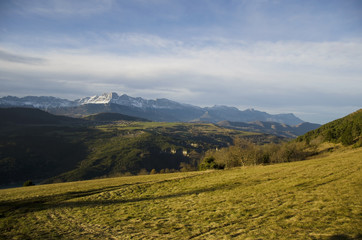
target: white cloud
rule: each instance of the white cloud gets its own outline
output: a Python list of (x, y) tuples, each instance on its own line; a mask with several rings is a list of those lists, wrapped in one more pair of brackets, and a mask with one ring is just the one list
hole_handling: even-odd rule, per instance
[[(73, 49), (31, 50), (3, 46), (0, 51), (16, 59), (43, 59), (36, 64), (32, 64), (0, 58), (0, 94), (11, 93), (16, 94), (16, 86), (36, 93), (36, 86), (41, 85), (41, 92), (49, 91), (49, 95), (55, 94), (59, 96), (64, 92), (71, 92), (74, 98), (106, 91), (116, 91), (148, 98), (164, 97), (183, 102), (203, 105), (224, 104), (238, 106), (242, 105), (287, 108), (291, 106), (307, 106), (320, 105), (352, 108), (362, 102), (362, 79), (362, 41), (328, 42), (262, 42), (250, 43), (224, 39), (207, 39), (190, 42), (161, 38), (157, 36), (131, 34), (115, 34), (93, 40), (91, 48), (86, 41), (83, 48)], [(148, 49), (140, 51), (136, 49)]]

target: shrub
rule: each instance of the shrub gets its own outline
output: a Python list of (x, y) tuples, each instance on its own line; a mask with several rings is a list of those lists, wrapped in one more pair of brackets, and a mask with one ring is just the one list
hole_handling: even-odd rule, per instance
[(203, 161), (199, 167), (200, 170), (215, 169), (224, 169), (225, 167), (225, 165), (223, 164), (217, 164), (215, 161), (215, 157), (211, 156), (209, 157), (205, 157)]
[(215, 151), (216, 150), (211, 150), (206, 153), (204, 158), (199, 166), (199, 170), (212, 169), (216, 169), (231, 168), (239, 166), (244, 166), (262, 164), (269, 164), (304, 160), (309, 156), (315, 154), (318, 145), (324, 139), (320, 138), (314, 139), (308, 144), (302, 141), (294, 141), (287, 143), (274, 144), (274, 143), (262, 145), (263, 146), (257, 145), (245, 139), (234, 139), (234, 145)]
[(30, 180), (28, 180), (24, 182), (23, 185), (24, 187), (29, 186), (31, 186), (36, 185)]
[(290, 143), (285, 143), (280, 146), (278, 150), (277, 148), (276, 151), (271, 154), (271, 158), (270, 159), (271, 163), (279, 163), (286, 162), (299, 161), (304, 159), (310, 155), (312, 154), (308, 152), (307, 153), (305, 144), (302, 142), (288, 142)]
[(192, 171), (196, 170), (194, 166), (191, 164), (185, 162), (181, 162), (179, 168), (180, 166), (180, 171), (183, 172)]
[(138, 175), (148, 175), (148, 171), (144, 168), (143, 168), (139, 171)]

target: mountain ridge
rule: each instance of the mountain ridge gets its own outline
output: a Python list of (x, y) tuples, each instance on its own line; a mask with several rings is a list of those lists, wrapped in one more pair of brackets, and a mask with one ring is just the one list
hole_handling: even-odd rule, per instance
[(222, 121), (217, 123), (218, 126), (244, 131), (257, 132), (265, 133), (288, 138), (295, 138), (299, 136), (317, 128), (322, 125), (312, 123), (304, 122), (300, 124), (294, 126), (290, 126), (282, 123), (274, 122), (255, 121), (253, 122), (240, 122)]
[(295, 140), (300, 141), (313, 142), (311, 141), (324, 142), (341, 143), (346, 146), (353, 145), (356, 147), (362, 147), (362, 109), (360, 109), (344, 117), (335, 120), (323, 125), (320, 127), (311, 131), (299, 137)]
[(236, 122), (242, 122), (261, 121), (282, 123), (293, 126), (305, 122), (291, 113), (273, 115), (268, 113), (252, 109), (240, 110), (238, 108), (220, 105), (216, 105), (212, 107), (199, 107), (194, 105), (181, 103), (164, 98), (152, 100), (144, 99), (140, 97), (131, 97), (125, 94), (119, 95), (113, 92), (77, 99), (73, 101), (65, 99), (48, 96), (49, 97), (41, 96), (40, 97), (32, 96), (20, 97), (8, 96), (0, 98), (0, 107), (30, 107), (42, 109), (54, 114), (63, 115), (74, 117), (83, 117), (92, 114), (104, 112), (113, 112), (148, 119), (154, 121), (160, 121), (171, 122), (175, 121), (188, 122), (205, 122), (216, 123), (224, 120)]

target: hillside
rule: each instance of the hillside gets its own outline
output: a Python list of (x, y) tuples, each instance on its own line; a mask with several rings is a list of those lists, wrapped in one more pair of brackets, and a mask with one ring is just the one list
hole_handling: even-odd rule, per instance
[(62, 116), (57, 116), (35, 108), (0, 108), (0, 124), (22, 124), (20, 125), (37, 124), (39, 125), (44, 124), (56, 125), (63, 124), (71, 124), (84, 123), (85, 121), (80, 119)]
[(362, 148), (352, 149), (345, 148), (325, 156), (305, 161), (272, 165), (237, 168), (231, 170), (148, 175), (46, 185), (0, 190), (0, 239), (230, 239), (323, 239), (327, 240), (344, 239), (362, 239), (361, 201), (362, 163)]
[(140, 118), (134, 117), (118, 113), (106, 112), (104, 113), (100, 113), (91, 115), (84, 117), (84, 119), (92, 121), (101, 122), (108, 122), (127, 121), (141, 121), (139, 122), (146, 121), (150, 121), (142, 118)]
[(357, 147), (362, 145), (362, 109), (359, 110), (340, 119), (331, 122), (324, 125), (319, 128), (309, 132), (306, 134), (298, 138), (297, 141), (304, 141), (308, 142), (317, 141), (337, 143), (341, 143), (346, 146), (355, 144)]
[[(153, 169), (157, 171), (175, 171), (196, 169), (201, 156), (208, 150), (225, 147), (233, 143), (233, 137), (241, 137), (249, 139), (257, 143), (278, 142), (283, 139), (278, 137), (223, 128), (210, 124), (170, 123), (140, 122), (127, 121), (104, 123), (103, 121), (99, 122), (55, 116), (37, 109), (2, 109), (10, 113), (14, 110), (17, 114), (11, 118), (9, 114), (1, 120), (8, 123), (0, 125), (0, 185), (9, 184), (20, 184), (29, 179), (38, 182), (72, 181), (104, 177), (135, 174), (149, 172)], [(115, 119), (126, 118), (125, 116), (110, 114), (94, 116), (104, 120), (104, 116), (116, 117)]]
[(69, 181), (89, 179), (97, 177), (107, 177), (112, 176), (137, 174), (140, 172), (149, 172), (154, 168), (157, 172), (162, 171), (192, 170), (197, 169), (198, 162), (206, 150), (225, 147), (232, 143), (234, 137), (243, 137), (258, 142), (268, 142), (281, 141), (276, 137), (219, 128), (210, 124), (161, 123), (148, 122), (136, 122), (123, 124), (97, 126), (94, 132), (85, 139), (83, 143), (88, 150), (87, 155), (80, 161), (78, 166), (72, 170), (51, 178), (45, 182)]

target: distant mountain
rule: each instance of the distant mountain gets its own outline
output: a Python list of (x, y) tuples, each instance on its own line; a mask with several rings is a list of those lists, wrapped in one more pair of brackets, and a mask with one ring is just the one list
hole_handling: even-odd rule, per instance
[(199, 108), (194, 106), (186, 104), (182, 104), (177, 102), (166, 99), (147, 100), (139, 97), (138, 98), (134, 98), (124, 94), (120, 96), (116, 93), (112, 92), (113, 93), (105, 93), (101, 95), (98, 95), (75, 100), (79, 105), (90, 104), (111, 104), (111, 103), (120, 105), (124, 106), (135, 107), (143, 109), (148, 109), (152, 108), (157, 109), (184, 109), (185, 107), (192, 108)]
[(74, 101), (51, 97), (30, 97), (19, 98), (11, 96), (0, 98), (0, 107), (32, 107), (46, 110), (54, 114), (65, 115), (75, 117), (82, 117), (93, 114), (104, 112), (111, 112), (123, 114), (136, 117), (148, 119), (154, 121), (177, 122), (207, 122), (216, 123), (220, 121), (247, 122), (256, 121), (275, 122), (282, 123), (294, 126), (304, 122), (291, 113), (287, 114), (278, 114), (274, 115), (252, 109), (241, 111), (234, 107), (218, 106), (202, 108), (188, 104), (184, 104), (166, 99), (147, 100), (139, 97), (135, 98), (129, 96), (125, 94), (120, 96), (116, 93), (103, 93), (105, 94), (78, 99)]
[(317, 128), (322, 125), (309, 123), (305, 122), (295, 126), (290, 126), (285, 124), (274, 122), (264, 122), (260, 121), (252, 122), (244, 123), (246, 122), (238, 122), (222, 121), (216, 124), (220, 126), (244, 131), (257, 132), (266, 133), (289, 138), (294, 138)]
[(360, 147), (362, 146), (362, 109), (359, 110), (342, 118), (333, 121), (324, 125), (297, 138), (297, 141), (304, 141), (309, 142), (317, 140), (324, 142), (341, 143), (346, 146), (355, 144), (355, 146)]
[(220, 106), (211, 107), (205, 108), (206, 112), (198, 119), (194, 120), (194, 121), (217, 122), (225, 120), (229, 121), (240, 122), (249, 122), (256, 121), (273, 122), (284, 123), (290, 125), (297, 125), (303, 123), (303, 121), (292, 114), (282, 114), (272, 115), (265, 112), (258, 111), (253, 109), (249, 109), (242, 111), (234, 107)]
[(102, 113), (107, 112), (118, 113), (135, 117), (142, 118), (154, 121), (165, 122), (187, 122), (189, 118), (186, 116), (192, 116), (198, 114), (198, 112), (194, 113), (193, 109), (142, 109), (137, 107), (131, 106), (127, 106), (111, 103), (106, 104), (86, 104), (75, 107), (64, 108), (60, 108), (48, 109), (48, 111), (54, 114), (61, 115), (65, 115), (75, 117), (84, 117), (93, 114)]
[(76, 102), (65, 99), (58, 98), (49, 96), (39, 96), (41, 97), (33, 96), (29, 96), (21, 98), (16, 97), (12, 96), (8, 96), (6, 97), (0, 98), (0, 106), (5, 107), (30, 107), (44, 109), (54, 108), (75, 106), (80, 105)]

